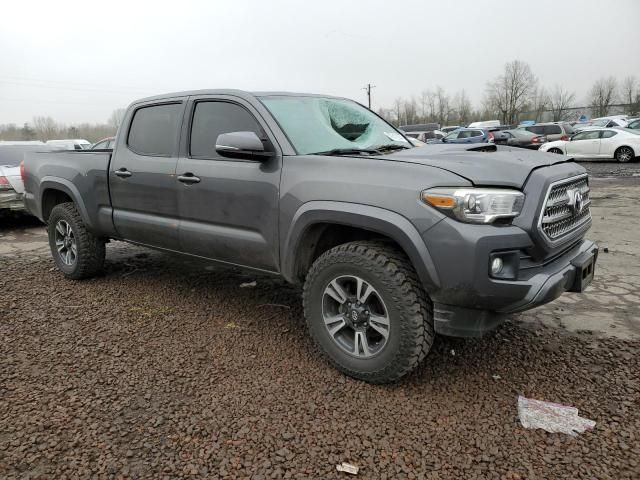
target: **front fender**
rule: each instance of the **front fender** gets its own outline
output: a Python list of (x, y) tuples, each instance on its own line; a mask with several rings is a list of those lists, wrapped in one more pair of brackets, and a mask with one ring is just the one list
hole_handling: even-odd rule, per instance
[(434, 263), (420, 234), (408, 219), (394, 212), (377, 207), (352, 203), (329, 201), (312, 201), (302, 205), (293, 216), (290, 227), (286, 235), (282, 252), (292, 252), (288, 255), (282, 254), (282, 274), (289, 281), (294, 282), (296, 275), (295, 270), (301, 241), (309, 228), (320, 223), (336, 224), (359, 228), (381, 234), (394, 240), (407, 254), (420, 278), (427, 292), (439, 289), (440, 283)]

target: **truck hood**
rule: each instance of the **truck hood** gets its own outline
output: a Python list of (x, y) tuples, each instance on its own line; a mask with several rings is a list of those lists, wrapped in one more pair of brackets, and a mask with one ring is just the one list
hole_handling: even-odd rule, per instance
[(530, 173), (536, 169), (573, 160), (565, 156), (523, 149), (498, 146), (491, 144), (455, 145), (439, 144), (429, 144), (423, 146), (378, 156), (376, 158), (424, 165), (443, 169), (465, 178), (477, 186), (494, 186), (522, 188)]

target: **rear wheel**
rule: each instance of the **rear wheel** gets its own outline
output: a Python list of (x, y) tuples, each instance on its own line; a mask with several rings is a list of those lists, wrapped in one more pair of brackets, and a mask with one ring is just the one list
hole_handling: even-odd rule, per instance
[(621, 163), (626, 163), (632, 161), (634, 158), (634, 151), (630, 147), (625, 146), (618, 148), (614, 154), (614, 158)]
[(563, 154), (563, 153), (560, 149), (556, 148), (552, 148), (547, 151), (550, 153), (559, 154)]
[(431, 347), (434, 335), (431, 305), (413, 268), (404, 254), (392, 246), (381, 242), (362, 241), (349, 243), (333, 248), (320, 256), (312, 266), (306, 279), (303, 296), (305, 315), (310, 333), (318, 346), (336, 368), (349, 376), (373, 383), (387, 383), (395, 381), (413, 370), (426, 355)]
[(49, 243), (53, 258), (58, 268), (68, 278), (77, 280), (94, 276), (102, 269), (105, 257), (105, 242), (95, 236), (87, 230), (80, 216), (73, 203), (63, 203), (54, 207), (48, 220), (48, 229)]

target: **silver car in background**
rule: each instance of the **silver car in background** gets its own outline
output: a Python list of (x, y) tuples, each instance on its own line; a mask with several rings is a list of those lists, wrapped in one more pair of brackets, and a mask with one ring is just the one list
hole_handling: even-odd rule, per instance
[(44, 151), (49, 151), (53, 149), (41, 142), (25, 141), (27, 142), (0, 142), (0, 214), (10, 211), (25, 211), (23, 200), (24, 188), (21, 172), (21, 164), (25, 153), (29, 152)]

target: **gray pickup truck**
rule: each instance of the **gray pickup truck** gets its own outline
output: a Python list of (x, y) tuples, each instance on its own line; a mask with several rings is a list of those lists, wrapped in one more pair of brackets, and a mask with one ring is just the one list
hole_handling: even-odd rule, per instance
[(584, 237), (591, 224), (588, 176), (583, 168), (566, 157), (486, 144), (413, 146), (401, 132), (358, 103), (342, 98), (292, 93), (253, 93), (231, 90), (201, 90), (164, 95), (135, 101), (128, 109), (112, 150), (35, 153), (25, 157), (25, 203), (31, 212), (47, 223), (52, 254), (59, 269), (71, 280), (93, 276), (103, 267), (106, 241), (114, 239), (270, 273), (302, 286), (304, 311), (311, 336), (333, 365), (348, 375), (374, 383), (393, 382), (414, 369), (429, 352), (435, 333), (458, 336), (477, 336), (497, 326), (507, 314), (527, 310), (553, 300), (566, 291), (581, 292), (592, 281), (598, 248)]

